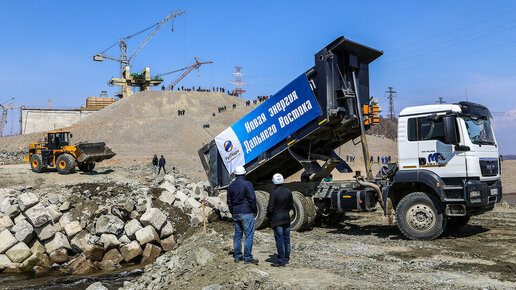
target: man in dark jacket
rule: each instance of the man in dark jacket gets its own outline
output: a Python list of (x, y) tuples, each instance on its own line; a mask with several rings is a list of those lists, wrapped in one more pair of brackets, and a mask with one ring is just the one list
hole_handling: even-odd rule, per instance
[(156, 154), (155, 154), (152, 160), (152, 162), (154, 169), (154, 174), (155, 176), (158, 170), (158, 158)]
[(159, 160), (159, 164), (158, 175), (159, 175), (162, 168), (163, 168), (163, 171), (165, 175), (166, 173), (165, 167), (166, 161), (162, 154), (161, 157)]
[[(258, 265), (258, 260), (253, 259), (252, 250), (255, 226), (254, 215), (257, 211), (256, 200), (254, 189), (251, 183), (245, 179), (245, 168), (242, 166), (238, 166), (235, 170), (236, 179), (228, 186), (227, 202), (230, 212), (233, 217), (235, 229), (234, 240), (234, 261), (239, 262), (243, 259), (245, 264), (253, 264)], [(242, 255), (242, 235), (245, 234), (244, 249), (244, 255)]]
[(267, 209), (267, 216), (271, 222), (271, 227), (273, 228), (278, 254), (277, 262), (270, 266), (277, 267), (288, 264), (290, 257), (290, 218), (289, 211), (294, 209), (292, 192), (288, 189), (282, 186), (284, 179), (281, 174), (278, 173), (273, 176), (272, 181), (276, 186), (273, 192), (271, 193)]

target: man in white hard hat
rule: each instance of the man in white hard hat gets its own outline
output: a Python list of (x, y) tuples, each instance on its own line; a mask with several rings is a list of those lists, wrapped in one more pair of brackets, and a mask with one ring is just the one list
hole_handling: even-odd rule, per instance
[[(235, 180), (228, 186), (227, 203), (234, 220), (235, 232), (233, 241), (234, 243), (234, 261), (239, 262), (243, 260), (245, 264), (258, 264), (258, 260), (254, 259), (252, 254), (252, 250), (255, 226), (254, 218), (257, 211), (256, 198), (253, 186), (250, 182), (245, 179), (246, 170), (242, 165), (235, 168)], [(244, 255), (242, 255), (242, 247), (241, 243), (243, 234), (245, 235), (244, 248)]]
[(271, 193), (267, 209), (267, 216), (271, 222), (271, 227), (273, 228), (278, 254), (277, 261), (270, 266), (277, 267), (284, 266), (289, 263), (290, 255), (290, 218), (289, 211), (294, 209), (292, 192), (287, 188), (283, 186), (284, 180), (283, 176), (277, 172), (273, 177), (272, 180), (275, 185), (275, 189)]

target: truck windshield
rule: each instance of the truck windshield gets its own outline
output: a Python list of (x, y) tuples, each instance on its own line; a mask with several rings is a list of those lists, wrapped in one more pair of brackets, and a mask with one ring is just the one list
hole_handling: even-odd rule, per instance
[(464, 118), (466, 125), (471, 142), (475, 144), (489, 144), (494, 145), (495, 141), (489, 118), (473, 120), (468, 117)]

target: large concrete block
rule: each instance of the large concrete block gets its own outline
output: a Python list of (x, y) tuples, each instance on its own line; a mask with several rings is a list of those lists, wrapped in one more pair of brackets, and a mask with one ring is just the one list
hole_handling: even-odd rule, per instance
[(139, 243), (136, 241), (132, 241), (132, 242), (122, 247), (120, 250), (122, 256), (126, 262), (129, 262), (134, 259), (138, 257), (142, 254), (142, 250)]
[(74, 236), (71, 241), (70, 240), (72, 249), (75, 253), (79, 253), (84, 252), (85, 249), (87, 244), (88, 244), (91, 237), (91, 235), (88, 231), (84, 230)]
[(10, 267), (12, 267), (14, 263), (4, 254), (0, 254), (0, 271), (2, 271), (7, 268)]
[(85, 248), (84, 253), (86, 257), (87, 258), (93, 261), (100, 261), (102, 258), (104, 251), (102, 247), (98, 245), (88, 244), (87, 244)]
[(158, 209), (156, 208), (150, 208), (141, 216), (140, 221), (144, 226), (151, 225), (157, 230), (161, 230), (162, 227), (166, 221), (166, 215)]
[(153, 262), (158, 258), (161, 253), (162, 249), (158, 246), (153, 244), (148, 243), (145, 247), (145, 248), (142, 254), (141, 264), (145, 265), (149, 264)]
[(71, 239), (78, 233), (82, 230), (82, 228), (79, 221), (74, 221), (65, 225), (64, 228), (65, 232), (69, 239)]
[(168, 251), (176, 248), (177, 246), (177, 244), (174, 236), (173, 235), (169, 237), (161, 240), (161, 243), (160, 243), (164, 251)]
[(141, 245), (143, 245), (147, 243), (154, 242), (154, 241), (158, 242), (160, 241), (159, 236), (153, 226), (149, 225), (139, 230), (135, 233), (136, 238)]
[(32, 193), (26, 192), (19, 195), (19, 206), (22, 211), (26, 211), (29, 208), (35, 205), (39, 202), (39, 198), (34, 194)]
[(55, 223), (57, 223), (60, 219), (62, 217), (62, 213), (61, 213), (56, 205), (52, 204), (47, 207), (47, 209), (52, 218), (52, 221)]
[(173, 234), (175, 230), (173, 226), (170, 222), (167, 221), (163, 227), (160, 232), (160, 238), (165, 238)]
[(14, 225), (13, 221), (12, 220), (9, 216), (6, 215), (0, 218), (0, 231), (3, 231), (4, 229), (8, 229), (10, 230)]
[(172, 193), (166, 190), (160, 194), (159, 200), (170, 205), (174, 202), (175, 198), (175, 195)]
[(124, 260), (118, 249), (114, 248), (105, 253), (104, 257), (103, 257), (102, 261), (108, 261), (110, 260), (116, 263), (119, 263)]
[(135, 219), (131, 220), (126, 224), (124, 228), (125, 230), (125, 234), (131, 239), (135, 239), (135, 234), (138, 230), (142, 229), (142, 227), (139, 221)]
[(28, 243), (31, 241), (35, 234), (33, 226), (26, 220), (20, 220), (15, 224), (11, 230), (13, 232), (16, 239), (21, 242)]
[(111, 234), (120, 235), (124, 229), (124, 222), (119, 218), (113, 215), (102, 215), (97, 221), (95, 229), (97, 234), (109, 233)]
[(39, 239), (43, 241), (51, 238), (56, 234), (57, 230), (54, 225), (51, 222), (47, 224), (38, 228), (35, 228), (35, 231)]
[(13, 246), (18, 243), (17, 239), (13, 236), (9, 230), (6, 229), (1, 232), (0, 233), (0, 254), (2, 254), (6, 252), (7, 250)]
[(6, 252), (7, 257), (13, 262), (18, 263), (20, 263), (27, 259), (28, 257), (32, 255), (32, 253), (28, 246), (24, 243), (23, 242), (19, 242), (19, 243), (15, 245), (8, 250)]
[(67, 238), (63, 233), (59, 232), (54, 235), (54, 238), (49, 241), (45, 243), (45, 248), (47, 253), (51, 253), (56, 250), (64, 248), (69, 249), (71, 249), (71, 246)]
[(100, 238), (100, 243), (104, 246), (104, 250), (107, 251), (113, 248), (119, 247), (120, 243), (118, 239), (115, 235), (111, 234), (102, 234)]
[(69, 258), (67, 250), (64, 248), (53, 251), (49, 256), (50, 260), (52, 264), (57, 263), (64, 263), (69, 261)]
[(47, 209), (40, 203), (39, 203), (25, 211), (25, 214), (33, 226), (37, 228), (43, 225), (52, 220), (52, 218), (49, 213)]

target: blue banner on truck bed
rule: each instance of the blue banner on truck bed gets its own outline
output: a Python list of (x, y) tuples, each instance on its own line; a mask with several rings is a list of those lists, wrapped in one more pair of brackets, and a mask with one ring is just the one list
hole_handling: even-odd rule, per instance
[(316, 118), (322, 113), (304, 73), (266, 101), (216, 137), (215, 140), (218, 150), (227, 169), (231, 175), (237, 166), (243, 166)]

